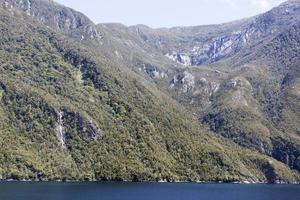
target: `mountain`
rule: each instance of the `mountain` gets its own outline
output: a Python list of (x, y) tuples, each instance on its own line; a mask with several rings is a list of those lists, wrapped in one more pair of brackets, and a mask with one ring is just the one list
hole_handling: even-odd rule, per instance
[(72, 9), (65, 7), (53, 2), (52, 0), (41, 0), (37, 1), (27, 0), (2, 0), (4, 7), (12, 13), (24, 13), (29, 16), (32, 16), (41, 22), (45, 25), (50, 27), (67, 35), (77, 39), (78, 40), (82, 40), (86, 38), (95, 39), (99, 39), (102, 37), (100, 32), (97, 31), (95, 26), (92, 21), (82, 14)]
[[(50, 0), (0, 0), (0, 40), (1, 44), (0, 51), (0, 128), (0, 174), (3, 179), (66, 180), (99, 180), (204, 181), (298, 182), (300, 178), (299, 105), (298, 34), (299, 25), (298, 15), (299, 1), (289, 1), (265, 14), (248, 19), (221, 25), (164, 29), (153, 29), (142, 25), (127, 27), (121, 24), (96, 24), (80, 13)], [(245, 43), (232, 32), (241, 29), (241, 38), (253, 31)], [(213, 50), (203, 50), (212, 45), (218, 46)], [(196, 45), (197, 53), (191, 53)], [(221, 50), (228, 45), (228, 50)]]
[(159, 29), (155, 30), (146, 28), (142, 26), (131, 27), (132, 30), (136, 29), (138, 36), (150, 45), (159, 50), (164, 54), (174, 60), (184, 65), (200, 65), (210, 63), (212, 63), (231, 56), (248, 47), (256, 46), (280, 33), (290, 26), (299, 21), (300, 6), (298, 0), (286, 2), (264, 14), (249, 18), (228, 23), (216, 25), (189, 27), (177, 27), (169, 29)]
[[(191, 27), (180, 27), (168, 29), (154, 29), (141, 25), (130, 27), (126, 30), (126, 35), (130, 34), (136, 47), (147, 49), (148, 55), (142, 56), (146, 58), (151, 53), (152, 59), (137, 66), (140, 71), (158, 85), (163, 91), (183, 105), (203, 123), (208, 125), (211, 130), (227, 138), (244, 147), (257, 150), (266, 155), (271, 156), (295, 169), (299, 170), (299, 94), (297, 90), (299, 73), (298, 51), (299, 41), (297, 34), (299, 23), (299, 12), (300, 6), (299, 1), (288, 1), (264, 14), (234, 22), (218, 25)], [(162, 58), (158, 58), (156, 54), (164, 55), (179, 64), (166, 64)], [(208, 47), (209, 51), (202, 51), (194, 54), (192, 49), (202, 49)], [(103, 25), (117, 32), (113, 25)], [(203, 62), (193, 62), (194, 58), (198, 60), (204, 56)], [(171, 56), (170, 52), (182, 52)], [(234, 37), (238, 31), (240, 36)], [(125, 34), (120, 34), (119, 40)]]

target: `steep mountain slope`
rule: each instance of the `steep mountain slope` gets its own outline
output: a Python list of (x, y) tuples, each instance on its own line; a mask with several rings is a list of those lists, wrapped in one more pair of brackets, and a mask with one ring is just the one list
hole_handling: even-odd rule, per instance
[[(144, 41), (129, 28), (119, 25), (95, 25), (83, 15), (53, 2), (44, 0), (2, 0), (4, 6), (0, 10), (1, 43), (0, 52), (0, 95), (1, 131), (0, 172), (2, 178), (27, 179), (73, 179), (162, 180), (241, 181), (246, 180), (276, 182), (281, 181), (292, 182), (299, 181), (298, 164), (288, 166), (281, 161), (284, 154), (279, 152), (278, 156), (239, 146), (229, 140), (215, 134), (199, 123), (198, 118), (202, 115), (209, 116), (213, 110), (210, 106), (221, 104), (219, 100), (212, 101), (212, 97), (226, 93), (222, 84), (233, 79), (225, 88), (244, 87), (243, 92), (248, 94), (251, 89), (246, 79), (236, 80), (231, 72), (214, 70), (210, 66), (204, 69), (191, 68), (187, 69), (174, 63), (163, 55), (161, 51)], [(203, 85), (203, 91), (215, 90), (215, 95), (201, 96), (201, 89), (197, 94), (211, 102), (200, 107), (186, 103), (196, 86)], [(203, 74), (211, 74), (211, 78), (220, 82), (219, 86), (210, 80), (195, 80)], [(251, 99), (251, 106), (257, 104), (255, 95)], [(189, 109), (197, 110), (196, 118)], [(193, 100), (201, 105), (202, 101)], [(298, 159), (297, 154), (292, 155)], [(237, 76), (240, 71), (236, 70)]]
[[(275, 32), (271, 34), (260, 43), (242, 49), (231, 57), (215, 64), (209, 66), (210, 71), (204, 67), (185, 70), (182, 75), (174, 78), (176, 83), (174, 92), (177, 91), (173, 96), (188, 107), (194, 112), (199, 111), (200, 121), (206, 123), (216, 132), (231, 139), (241, 145), (250, 148), (254, 148), (265, 154), (270, 155), (284, 163), (288, 164), (291, 168), (299, 170), (299, 122), (300, 117), (299, 112), (300, 103), (297, 94), (297, 88), (299, 73), (299, 63), (298, 58), (299, 52), (299, 20), (295, 20), (298, 16), (292, 16), (290, 21), (284, 16), (285, 24), (281, 23), (282, 27), (279, 32)], [(289, 1), (268, 13), (282, 13), (282, 9), (290, 8), (290, 10), (297, 11), (299, 7), (299, 1)], [(275, 24), (281, 20), (279, 14), (279, 19), (274, 21)], [(269, 26), (274, 26), (271, 22)], [(264, 17), (264, 15), (258, 17)]]
[[(160, 88), (187, 108), (195, 115), (199, 117), (200, 122), (208, 124), (212, 130), (232, 140), (242, 146), (260, 151), (262, 153), (273, 157), (295, 169), (299, 170), (299, 111), (300, 104), (297, 96), (298, 64), (298, 44), (299, 37), (297, 33), (300, 13), (299, 12), (300, 4), (299, 0), (293, 0), (285, 3), (264, 14), (252, 18), (221, 25), (166, 29), (152, 29), (145, 26), (123, 27), (131, 37), (129, 41), (134, 43), (139, 48), (150, 49), (156, 53), (164, 55), (173, 50), (183, 52), (182, 55), (177, 53), (173, 56), (169, 53), (168, 57), (184, 65), (197, 65), (205, 63), (214, 63), (208, 66), (192, 67), (186, 68), (173, 64), (168, 64), (165, 71), (160, 70), (159, 66), (165, 66), (164, 62), (158, 63), (153, 59), (141, 68)], [(108, 27), (121, 37), (125, 35), (112, 27)], [(194, 49), (198, 49), (195, 54)]]
[(9, 10), (12, 14), (22, 12), (29, 16), (33, 16), (46, 25), (51, 27), (58, 31), (60, 31), (79, 40), (89, 39), (100, 40), (102, 36), (100, 32), (97, 31), (95, 26), (92, 21), (82, 14), (72, 9), (65, 7), (53, 2), (53, 0), (38, 0), (40, 1), (32, 0), (1, 0), (1, 1), (5, 8)]

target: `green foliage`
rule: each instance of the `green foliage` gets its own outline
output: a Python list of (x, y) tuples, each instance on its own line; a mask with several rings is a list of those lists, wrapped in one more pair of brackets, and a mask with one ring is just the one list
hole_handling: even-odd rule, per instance
[[(249, 154), (247, 149), (242, 148), (222, 137), (218, 138), (198, 122), (186, 109), (143, 78), (137, 75), (120, 63), (109, 59), (89, 48), (55, 32), (24, 15), (24, 20), (13, 16), (7, 11), (0, 9), (0, 80), (1, 86), (0, 117), (0, 172), (3, 178), (49, 180), (61, 179), (84, 180), (164, 180), (240, 181), (248, 178), (264, 181), (268, 180), (268, 175), (261, 166), (271, 158), (260, 154), (254, 151)], [(286, 181), (298, 180), (298, 174), (290, 170), (287, 166), (275, 162), (271, 169), (283, 171), (278, 177)], [(156, 65), (148, 64), (147, 69), (148, 73), (152, 73)], [(245, 119), (253, 117), (247, 115)]]

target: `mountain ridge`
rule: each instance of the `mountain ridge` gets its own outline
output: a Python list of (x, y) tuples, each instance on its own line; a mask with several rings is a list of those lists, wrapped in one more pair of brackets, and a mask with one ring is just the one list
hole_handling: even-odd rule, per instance
[[(169, 59), (151, 43), (130, 27), (113, 24), (94, 25), (89, 19), (83, 21), (82, 28), (65, 26), (67, 20), (63, 17), (53, 21), (58, 12), (69, 13), (67, 8), (59, 6), (54, 13), (50, 12), (48, 22), (37, 18), (44, 12), (45, 6), (40, 6), (33, 17), (21, 11), (22, 16), (12, 13), (5, 4), (1, 13), (2, 41), (1, 54), (1, 124), (2, 130), (1, 134), (3, 150), (0, 154), (0, 173), (3, 178), (53, 180), (57, 179), (110, 180), (226, 181), (278, 182), (299, 182), (299, 139), (297, 134), (284, 133), (272, 125), (266, 118), (260, 101), (266, 96), (260, 94), (258, 88), (270, 79), (268, 68), (258, 68), (255, 62), (246, 63), (251, 67), (240, 66), (233, 69), (224, 62), (198, 67), (183, 66)], [(87, 34), (91, 25), (96, 32), (101, 33), (101, 37), (86, 37), (82, 40), (82, 34)], [(72, 19), (79, 14), (79, 19), (86, 18), (74, 11), (73, 15), (66, 15)], [(273, 82), (274, 88), (265, 87), (267, 91), (274, 92), (278, 82)], [(298, 128), (297, 124), (292, 125), (286, 124), (292, 132)], [(287, 76), (285, 83), (290, 83), (294, 79)], [(57, 21), (62, 23), (61, 29), (57, 29)], [(269, 46), (270, 52), (274, 49), (272, 41)], [(292, 90), (292, 94), (298, 98), (297, 91)], [(295, 111), (294, 115), (297, 120), (300, 113)], [(257, 106), (257, 111), (249, 108), (253, 105)], [(19, 0), (8, 0), (13, 3), (19, 3)], [(283, 58), (289, 59), (284, 53)], [(298, 108), (297, 101), (294, 106)], [(41, 1), (31, 0), (36, 3)], [(16, 7), (18, 13), (20, 8)]]

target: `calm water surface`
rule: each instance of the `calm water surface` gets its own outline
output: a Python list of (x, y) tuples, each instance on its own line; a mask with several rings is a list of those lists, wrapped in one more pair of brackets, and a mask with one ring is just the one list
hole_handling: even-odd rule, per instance
[(0, 183), (0, 200), (69, 200), (153, 200), (300, 200), (300, 185), (249, 185), (227, 184), (205, 184), (183, 183), (56, 183), (52, 182), (46, 183), (34, 183), (12, 182), (8, 182), (4, 183)]

